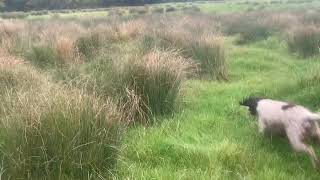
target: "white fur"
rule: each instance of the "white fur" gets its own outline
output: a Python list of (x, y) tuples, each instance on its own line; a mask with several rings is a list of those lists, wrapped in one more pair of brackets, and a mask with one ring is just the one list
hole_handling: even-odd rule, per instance
[(296, 105), (287, 109), (283, 109), (284, 106), (288, 105), (288, 103), (284, 102), (267, 99), (258, 101), (257, 109), (256, 107), (258, 118), (259, 132), (263, 133), (267, 130), (278, 132), (286, 133), (287, 136), (294, 150), (307, 153), (310, 157), (312, 161), (314, 166), (319, 165), (319, 161), (312, 147), (306, 145), (303, 141), (307, 138), (312, 136), (317, 137), (320, 143), (320, 130), (317, 121), (320, 121), (320, 115), (313, 113), (306, 108), (305, 107)]

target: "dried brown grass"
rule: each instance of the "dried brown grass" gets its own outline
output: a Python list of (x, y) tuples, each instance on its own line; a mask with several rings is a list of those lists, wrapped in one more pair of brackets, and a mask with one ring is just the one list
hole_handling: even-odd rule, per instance
[(116, 28), (118, 35), (120, 39), (127, 39), (134, 38), (141, 34), (145, 31), (147, 24), (146, 26), (146, 22), (140, 19), (136, 20), (132, 20), (125, 22), (119, 24)]
[(69, 38), (65, 37), (62, 36), (57, 39), (55, 43), (55, 48), (59, 57), (63, 59), (66, 64), (70, 64), (77, 63), (81, 62), (81, 57), (76, 46), (75, 45), (75, 41)]
[(23, 59), (9, 54), (6, 52), (1, 52), (0, 50), (0, 68), (3, 68), (14, 67), (21, 64), (23, 64), (26, 62)]

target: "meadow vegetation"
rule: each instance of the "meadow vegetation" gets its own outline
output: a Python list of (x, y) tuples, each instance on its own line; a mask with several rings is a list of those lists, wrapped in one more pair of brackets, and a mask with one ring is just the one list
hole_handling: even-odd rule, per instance
[[(59, 17), (45, 17), (53, 13), (47, 11), (29, 12), (27, 16), (38, 16), (38, 19), (29, 19), (16, 14), (10, 17), (3, 15), (0, 22), (0, 179), (40, 179), (44, 177), (51, 179), (200, 179), (316, 179), (320, 176), (312, 168), (307, 157), (293, 153), (283, 138), (264, 138), (258, 134), (254, 123), (238, 105), (238, 101), (249, 95), (261, 95), (296, 102), (316, 110), (320, 109), (320, 76), (319, 72), (320, 34), (320, 13), (317, 9), (297, 10), (267, 8), (279, 4), (285, 7), (285, 2), (273, 1), (269, 3), (235, 2), (221, 3), (221, 9), (251, 5), (255, 9), (248, 11), (225, 11), (217, 13), (208, 13), (210, 4), (174, 4), (108, 9), (108, 16), (65, 18), (60, 14), (72, 14), (71, 10), (59, 13)], [(264, 4), (263, 10), (255, 8)], [(291, 2), (286, 4), (300, 4)]]

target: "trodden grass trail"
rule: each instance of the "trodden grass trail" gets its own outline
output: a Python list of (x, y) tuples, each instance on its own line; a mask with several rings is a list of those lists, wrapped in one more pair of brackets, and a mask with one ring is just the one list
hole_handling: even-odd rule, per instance
[[(319, 92), (320, 88), (315, 85), (303, 85), (307, 76), (320, 62), (315, 61), (316, 58), (305, 60), (289, 54), (283, 42), (274, 38), (245, 46), (238, 46), (228, 43), (228, 54), (230, 78), (229, 82), (220, 82), (200, 80), (189, 80), (185, 85), (184, 106), (173, 118), (165, 118), (160, 122), (147, 127), (140, 126), (131, 128), (125, 139), (122, 148), (122, 152), (118, 161), (118, 178), (123, 179), (320, 179), (320, 173), (313, 169), (310, 161), (306, 155), (294, 153), (288, 143), (287, 139), (279, 137), (264, 137), (257, 133), (256, 120), (248, 114), (245, 108), (240, 107), (238, 102), (245, 96), (253, 94), (295, 102), (306, 106), (316, 111), (320, 106)], [(319, 146), (313, 145), (319, 154)]]

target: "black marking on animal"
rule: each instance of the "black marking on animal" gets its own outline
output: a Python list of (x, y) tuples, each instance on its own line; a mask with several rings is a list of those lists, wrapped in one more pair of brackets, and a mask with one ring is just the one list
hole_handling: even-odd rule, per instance
[(257, 110), (258, 102), (263, 99), (265, 98), (255, 97), (249, 97), (247, 98), (246, 98), (240, 102), (240, 105), (249, 107), (249, 111), (251, 115), (257, 115)]
[(282, 106), (282, 110), (287, 110), (296, 106), (297, 105), (289, 103), (287, 104)]

